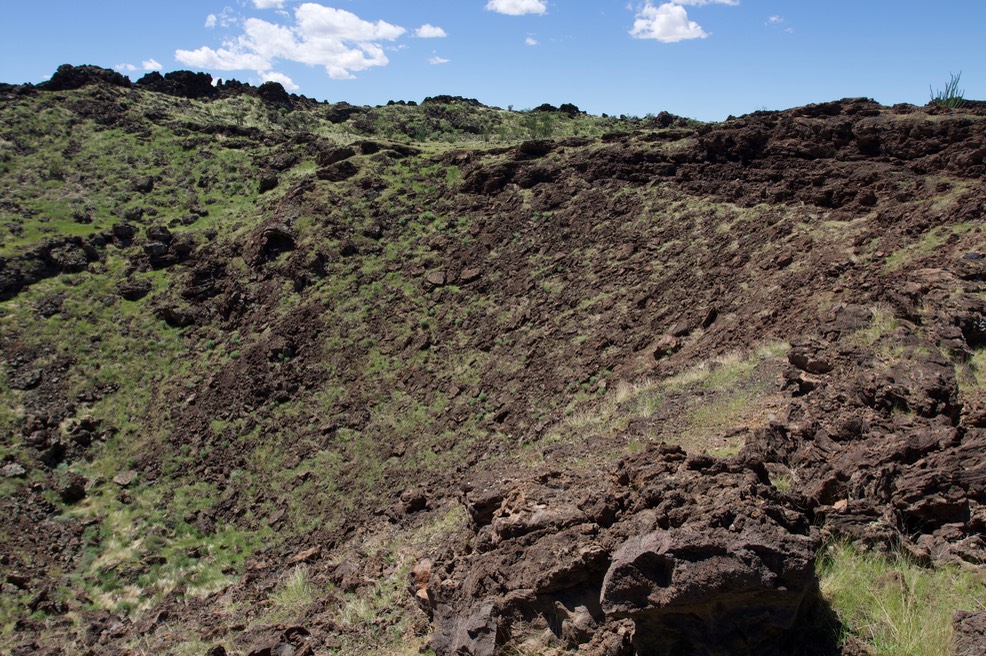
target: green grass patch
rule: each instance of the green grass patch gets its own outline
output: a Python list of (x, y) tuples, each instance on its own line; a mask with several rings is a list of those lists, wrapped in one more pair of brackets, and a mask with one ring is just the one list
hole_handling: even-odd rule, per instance
[(933, 570), (920, 567), (899, 556), (888, 556), (869, 551), (861, 551), (851, 545), (836, 543), (828, 547), (817, 563), (822, 593), (843, 624), (844, 638), (851, 635), (871, 646), (877, 656), (947, 656), (951, 654), (952, 616), (958, 610), (986, 610), (986, 588), (972, 573), (949, 566)]

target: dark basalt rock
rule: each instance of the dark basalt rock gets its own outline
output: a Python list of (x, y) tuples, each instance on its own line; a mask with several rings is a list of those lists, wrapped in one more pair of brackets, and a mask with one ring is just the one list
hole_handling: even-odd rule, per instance
[(268, 81), (260, 85), (257, 89), (257, 96), (266, 103), (284, 108), (289, 110), (293, 108), (291, 97), (280, 83), (273, 81)]
[(295, 237), (286, 228), (278, 226), (271, 226), (263, 229), (250, 246), (250, 250), (253, 254), (250, 259), (255, 265), (275, 261), (280, 255), (295, 250)]
[(327, 112), (326, 117), (331, 123), (338, 124), (346, 121), (355, 116), (365, 113), (368, 110), (364, 107), (357, 107), (345, 102), (341, 102), (332, 106)]
[(318, 152), (316, 159), (317, 166), (325, 167), (347, 159), (356, 155), (356, 151), (351, 147), (347, 146), (341, 146)]
[(145, 296), (151, 291), (152, 287), (151, 283), (145, 280), (127, 279), (120, 282), (117, 288), (120, 296), (126, 300), (133, 301), (139, 300)]
[(91, 242), (79, 237), (69, 237), (57, 240), (50, 240), (24, 254), (7, 257), (0, 257), (0, 300), (6, 300), (15, 296), (23, 289), (41, 280), (65, 273), (73, 273), (85, 270), (89, 264), (99, 260), (99, 251)]
[(953, 620), (954, 633), (952, 645), (956, 656), (979, 656), (986, 653), (986, 611), (968, 612), (963, 611), (956, 614)]
[(205, 73), (182, 70), (170, 72), (164, 75), (155, 71), (148, 73), (136, 81), (136, 86), (168, 95), (193, 99), (200, 98), (210, 98), (217, 95), (218, 91), (213, 84), (212, 76)]
[(434, 619), (432, 646), (438, 654), (494, 654), (503, 644), (535, 641), (541, 649), (586, 647), (606, 634), (623, 635), (607, 653), (677, 653), (729, 654), (784, 653), (780, 646), (796, 634), (798, 623), (815, 598), (814, 559), (820, 540), (807, 515), (796, 510), (798, 502), (768, 485), (763, 467), (730, 463), (709, 457), (690, 458), (676, 446), (652, 448), (620, 463), (611, 482), (566, 479), (518, 484), (503, 492), (470, 493), (467, 497), (476, 524), (475, 554), (446, 562), (436, 559), (425, 586), (417, 576), (412, 592)]
[(38, 85), (38, 88), (48, 91), (62, 91), (78, 89), (84, 86), (101, 83), (126, 88), (132, 87), (130, 79), (118, 72), (96, 66), (88, 65), (75, 66), (68, 64), (62, 64), (48, 81)]
[(334, 182), (340, 182), (348, 179), (359, 173), (359, 168), (349, 160), (345, 160), (324, 167), (318, 170), (317, 175), (318, 179)]

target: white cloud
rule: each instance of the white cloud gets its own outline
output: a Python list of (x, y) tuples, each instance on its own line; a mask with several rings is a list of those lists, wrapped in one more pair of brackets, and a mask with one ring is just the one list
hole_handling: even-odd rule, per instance
[(535, 46), (539, 45), (539, 41), (536, 39), (530, 36), (529, 36), (525, 38), (525, 44), (529, 46)]
[(144, 71), (159, 71), (163, 68), (162, 64), (152, 58), (147, 60), (142, 61), (142, 66)]
[(237, 24), (240, 19), (235, 10), (231, 7), (227, 6), (218, 14), (209, 14), (205, 20), (204, 26), (210, 29), (216, 27), (216, 25), (226, 28)]
[(275, 71), (269, 71), (265, 72), (261, 72), (260, 75), (263, 82), (267, 82), (270, 81), (280, 83), (287, 91), (295, 91), (300, 88), (289, 76)]
[[(648, 1), (646, 5), (637, 12), (633, 27), (630, 32), (631, 36), (640, 39), (655, 39), (665, 43), (673, 43), (688, 39), (706, 38), (708, 35), (697, 22), (690, 20), (686, 10), (679, 4), (672, 2), (668, 2), (656, 7)], [(706, 4), (700, 0), (688, 0), (688, 2)]]
[(126, 63), (121, 63), (114, 66), (115, 70), (121, 71), (132, 72), (137, 70), (137, 67), (132, 64)]
[(772, 25), (778, 25), (784, 22), (784, 18), (778, 15), (773, 15), (767, 18), (767, 24)]
[(673, 0), (674, 4), (682, 5), (701, 6), (711, 4), (720, 4), (732, 6), (736, 6), (740, 4), (740, 0)]
[(349, 41), (364, 42), (379, 40), (394, 40), (407, 32), (404, 28), (379, 20), (375, 23), (365, 21), (350, 12), (313, 3), (304, 3), (295, 12), (300, 32), (304, 35), (314, 38), (337, 39)]
[(353, 79), (353, 72), (388, 64), (388, 60), (379, 42), (396, 40), (407, 31), (403, 28), (380, 20), (374, 23), (362, 19), (350, 12), (313, 3), (304, 3), (294, 10), (294, 25), (282, 25), (251, 17), (243, 23), (243, 34), (225, 42), (217, 49), (206, 46), (193, 50), (176, 50), (176, 60), (194, 67), (221, 70), (239, 70), (270, 71), (278, 60), (323, 66), (332, 79)]
[(415, 30), (415, 36), (422, 38), (443, 38), (447, 36), (447, 34), (443, 28), (431, 25), (432, 24), (425, 24)]
[(546, 13), (547, 9), (547, 0), (489, 0), (485, 8), (488, 10), (507, 15), (516, 16), (528, 14), (537, 14), (542, 15)]
[(434, 65), (439, 65), (449, 63), (450, 60), (436, 55), (432, 57), (428, 60), (429, 64)]
[(254, 6), (259, 9), (269, 9), (271, 8), (278, 9), (282, 8), (284, 4), (284, 0), (253, 0)]
[(178, 61), (193, 67), (220, 70), (261, 70), (269, 68), (270, 62), (259, 55), (252, 53), (238, 52), (225, 48), (215, 50), (204, 46), (192, 51), (186, 50), (176, 50), (175, 56)]

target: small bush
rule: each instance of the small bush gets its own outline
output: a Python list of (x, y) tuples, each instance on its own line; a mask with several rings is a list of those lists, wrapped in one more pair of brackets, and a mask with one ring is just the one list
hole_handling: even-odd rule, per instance
[(945, 86), (944, 90), (935, 90), (928, 86), (931, 93), (931, 103), (939, 107), (952, 108), (957, 108), (962, 106), (964, 99), (964, 90), (959, 90), (958, 87), (961, 75), (961, 70), (959, 74), (950, 74), (950, 80)]

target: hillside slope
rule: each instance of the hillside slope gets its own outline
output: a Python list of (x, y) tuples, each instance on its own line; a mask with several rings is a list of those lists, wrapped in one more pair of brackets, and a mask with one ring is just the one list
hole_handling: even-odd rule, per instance
[(645, 120), (592, 118), (573, 112), (507, 112), (455, 97), (372, 109), (317, 103), (271, 87), (213, 86), (176, 74), (132, 85), (100, 69), (63, 67), (47, 86), (0, 88), (0, 341), (2, 345), (0, 483), (1, 646), (15, 653), (415, 653), (427, 647), (445, 653), (840, 653), (816, 575), (816, 554), (832, 538), (855, 540), (929, 564), (985, 562), (986, 386), (986, 112), (974, 103), (960, 110), (895, 106), (851, 99), (703, 125), (665, 114)]

